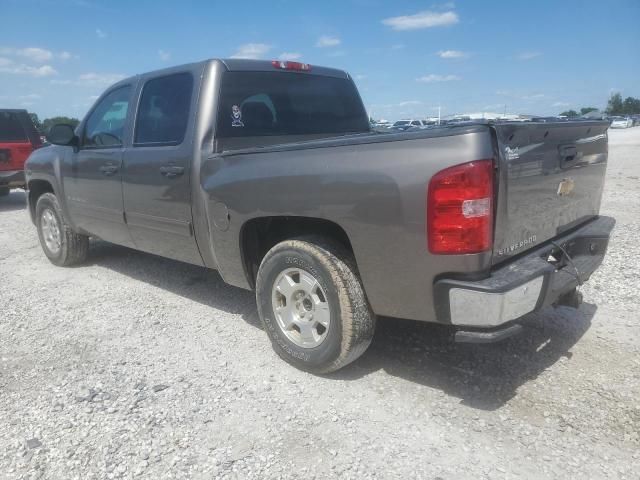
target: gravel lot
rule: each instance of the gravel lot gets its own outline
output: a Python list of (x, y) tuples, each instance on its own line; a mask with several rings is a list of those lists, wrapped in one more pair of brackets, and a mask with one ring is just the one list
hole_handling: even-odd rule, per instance
[(429, 478), (433, 479), (526, 478), (638, 478), (640, 467), (640, 247), (640, 128), (610, 131), (610, 162), (602, 212), (617, 217), (618, 223), (606, 262), (583, 290), (585, 302), (578, 312), (566, 307), (532, 316), (525, 334), (497, 345), (475, 346), (450, 344), (445, 328), (382, 318), (372, 347), (360, 360), (334, 375), (322, 378), (299, 372), (278, 359), (261, 329), (252, 293), (224, 285), (217, 273), (104, 243), (93, 243), (89, 263), (78, 268), (60, 269), (47, 262), (24, 207), (24, 193), (14, 192), (0, 204), (0, 477), (21, 479), (164, 478)]

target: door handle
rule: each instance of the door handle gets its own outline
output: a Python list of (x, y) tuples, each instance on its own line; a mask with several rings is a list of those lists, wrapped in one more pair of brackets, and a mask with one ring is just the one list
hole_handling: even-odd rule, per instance
[(107, 164), (100, 167), (100, 169), (99, 169), (101, 173), (107, 176), (110, 176), (114, 174), (118, 171), (118, 166), (114, 165)]
[(570, 166), (573, 162), (577, 160), (577, 153), (578, 153), (576, 145), (565, 145), (559, 147), (560, 163), (560, 168), (566, 168)]
[(183, 174), (184, 172), (184, 167), (178, 166), (164, 166), (159, 168), (159, 170), (162, 175), (167, 177), (169, 178), (173, 178)]

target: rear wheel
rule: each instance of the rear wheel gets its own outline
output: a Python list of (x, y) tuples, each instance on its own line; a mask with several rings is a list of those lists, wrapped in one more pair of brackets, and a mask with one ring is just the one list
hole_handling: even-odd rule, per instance
[(59, 266), (70, 266), (81, 262), (86, 259), (88, 253), (89, 237), (75, 233), (65, 221), (57, 199), (52, 193), (45, 193), (38, 198), (36, 205), (36, 224), (40, 243), (45, 254), (52, 263)]
[(299, 368), (316, 373), (328, 373), (339, 369), (358, 358), (368, 347), (372, 339), (375, 327), (375, 317), (370, 308), (352, 259), (348, 253), (338, 245), (320, 238), (312, 237), (284, 241), (278, 244), (268, 252), (261, 263), (256, 282), (256, 294), (259, 314), (276, 352), (286, 361)]

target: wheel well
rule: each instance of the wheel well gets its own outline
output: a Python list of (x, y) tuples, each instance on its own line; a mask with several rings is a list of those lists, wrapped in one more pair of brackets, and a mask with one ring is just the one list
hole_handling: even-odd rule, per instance
[(35, 222), (35, 210), (37, 201), (40, 196), (45, 193), (54, 193), (53, 187), (48, 181), (42, 180), (32, 180), (28, 185), (29, 207), (31, 219)]
[(246, 276), (252, 288), (254, 288), (258, 269), (262, 260), (268, 251), (279, 242), (288, 239), (308, 235), (317, 235), (334, 240), (343, 246), (349, 252), (353, 254), (353, 248), (345, 231), (337, 224), (328, 220), (305, 217), (261, 217), (250, 220), (243, 225), (240, 236), (242, 258)]

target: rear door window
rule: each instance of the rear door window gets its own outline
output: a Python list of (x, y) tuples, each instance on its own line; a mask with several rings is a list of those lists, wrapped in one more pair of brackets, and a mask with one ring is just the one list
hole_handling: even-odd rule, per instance
[(221, 138), (287, 135), (336, 134), (363, 132), (369, 131), (368, 118), (354, 84), (350, 80), (323, 76), (284, 72), (226, 72), (222, 79), (217, 126), (217, 137)]
[(193, 76), (189, 73), (180, 73), (148, 80), (143, 89), (136, 119), (134, 146), (150, 146), (177, 145), (183, 142), (188, 123), (193, 86)]
[(0, 111), (0, 142), (10, 143), (13, 142), (27, 142), (29, 141), (26, 133), (21, 123), (17, 113), (13, 112), (4, 112)]

